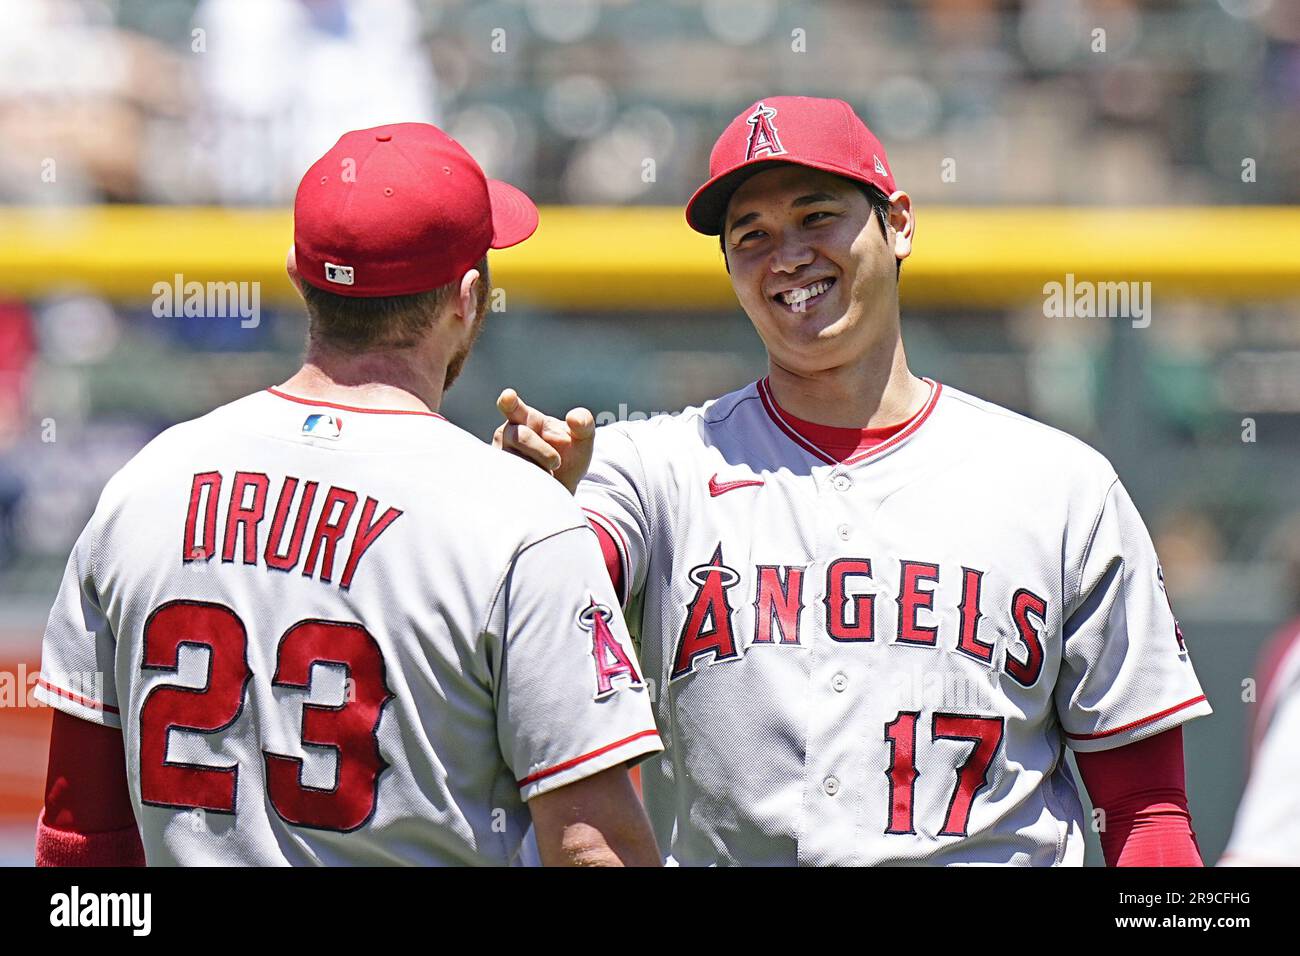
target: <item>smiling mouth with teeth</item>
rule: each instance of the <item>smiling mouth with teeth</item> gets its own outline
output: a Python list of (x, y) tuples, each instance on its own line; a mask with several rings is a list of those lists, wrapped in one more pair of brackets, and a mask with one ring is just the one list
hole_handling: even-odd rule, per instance
[(836, 283), (834, 277), (813, 282), (803, 287), (776, 294), (773, 298), (777, 301), (796, 310), (806, 308), (811, 301), (829, 290)]

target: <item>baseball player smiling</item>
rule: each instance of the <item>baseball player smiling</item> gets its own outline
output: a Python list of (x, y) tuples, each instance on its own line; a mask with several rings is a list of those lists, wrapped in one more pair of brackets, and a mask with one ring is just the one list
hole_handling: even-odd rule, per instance
[(899, 268), (912, 252), (917, 220), (909, 196), (897, 189), (885, 150), (847, 104), (837, 100), (771, 96), (742, 111), (717, 140), (708, 179), (686, 206), (690, 227), (719, 238), (736, 297), (768, 350), (769, 372), (764, 379), (684, 413), (595, 429), (590, 412), (576, 408), (561, 421), (529, 407), (512, 389), (501, 393), (497, 445), (542, 465), (574, 493), (601, 539), (607, 563), (657, 693), (656, 716), (667, 750), (643, 767), (644, 792), (659, 843), (679, 864), (1080, 864), (1086, 818), (1064, 751), (1072, 748), (1095, 806), (1109, 864), (1200, 865), (1183, 784), (1181, 723), (1210, 711), (1167, 598), (1153, 544), (1130, 498), (1105, 457), (1068, 435), (910, 371), (899, 318)]

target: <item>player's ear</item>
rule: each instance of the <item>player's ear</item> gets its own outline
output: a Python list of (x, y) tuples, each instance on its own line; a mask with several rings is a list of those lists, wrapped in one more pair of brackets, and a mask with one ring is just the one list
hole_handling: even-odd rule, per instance
[(297, 291), (301, 294), (302, 288), (301, 278), (296, 263), (296, 253), (295, 248), (292, 244), (288, 250), (286, 258), (286, 271), (290, 280)]
[(916, 225), (915, 214), (909, 195), (899, 189), (889, 197), (891, 205), (889, 215), (890, 225), (894, 232), (894, 254), (898, 260), (903, 260), (911, 254)]
[(458, 317), (472, 323), (477, 316), (480, 303), (479, 298), (482, 291), (480, 287), (480, 272), (475, 268), (466, 272), (461, 278), (458, 288), (458, 299), (455, 311)]

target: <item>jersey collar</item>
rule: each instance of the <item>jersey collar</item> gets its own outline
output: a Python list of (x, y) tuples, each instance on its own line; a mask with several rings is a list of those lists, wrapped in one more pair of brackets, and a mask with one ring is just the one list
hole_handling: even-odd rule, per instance
[(938, 402), (942, 389), (942, 384), (928, 378), (923, 379), (930, 387), (930, 395), (920, 410), (890, 437), (847, 458), (837, 458), (820, 447), (798, 428), (793, 417), (778, 405), (771, 391), (768, 376), (757, 382), (757, 391), (765, 412), (777, 427), (792, 441), (808, 453), (827, 464), (849, 466), (882, 456), (905, 441), (920, 428), (930, 416)]
[(351, 412), (369, 414), (431, 417), (445, 421), (445, 418), (436, 412), (400, 409), (387, 409), (359, 407), (300, 397), (283, 392), (273, 387), (268, 387), (266, 391), (278, 398), (304, 405), (315, 407), (322, 407)]

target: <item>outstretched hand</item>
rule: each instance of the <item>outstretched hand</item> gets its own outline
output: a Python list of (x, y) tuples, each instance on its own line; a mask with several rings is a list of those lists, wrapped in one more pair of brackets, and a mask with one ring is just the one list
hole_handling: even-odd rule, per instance
[(572, 495), (591, 464), (596, 428), (594, 418), (588, 409), (580, 407), (570, 410), (563, 420), (545, 414), (526, 405), (514, 389), (506, 388), (498, 397), (496, 406), (506, 420), (494, 433), (493, 446), (514, 454), (537, 465), (561, 482)]

